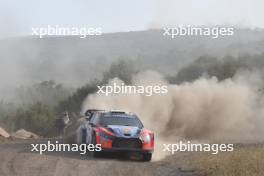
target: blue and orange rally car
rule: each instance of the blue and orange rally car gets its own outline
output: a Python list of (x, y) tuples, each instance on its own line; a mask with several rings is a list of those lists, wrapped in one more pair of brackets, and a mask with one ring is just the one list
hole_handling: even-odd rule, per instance
[[(121, 152), (135, 153), (140, 154), (143, 161), (150, 161), (154, 150), (154, 134), (152, 131), (145, 129), (142, 123), (138, 117), (134, 114), (121, 111), (114, 111), (92, 110), (87, 110), (85, 114), (88, 122), (83, 123), (79, 128), (78, 132), (80, 137), (81, 143), (92, 144), (100, 144), (103, 151), (108, 151), (114, 152), (116, 151)], [(92, 155), (96, 155), (97, 153), (95, 150)]]

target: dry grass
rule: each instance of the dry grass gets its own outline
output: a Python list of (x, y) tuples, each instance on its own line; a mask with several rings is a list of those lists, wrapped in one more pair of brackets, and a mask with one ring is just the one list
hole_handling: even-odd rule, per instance
[(193, 157), (195, 157), (192, 161), (191, 165), (201, 173), (198, 175), (211, 176), (264, 176), (264, 147), (248, 147), (244, 148), (238, 149), (233, 152), (224, 153), (220, 153), (217, 155), (206, 154), (202, 153)]

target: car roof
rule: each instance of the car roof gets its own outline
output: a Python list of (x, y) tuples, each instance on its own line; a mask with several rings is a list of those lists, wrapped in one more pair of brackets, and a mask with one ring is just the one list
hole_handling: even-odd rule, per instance
[(138, 120), (139, 122), (142, 126), (143, 128), (143, 124), (136, 114), (132, 113), (133, 112), (128, 112), (116, 110), (113, 110), (109, 111), (101, 111), (93, 113), (97, 116), (97, 118), (101, 119), (99, 118), (117, 118), (132, 119)]
[(117, 110), (112, 110), (108, 111), (101, 111), (97, 113), (107, 115), (114, 117), (116, 116), (117, 117), (127, 117), (134, 118), (138, 117), (134, 114), (130, 112), (128, 112)]

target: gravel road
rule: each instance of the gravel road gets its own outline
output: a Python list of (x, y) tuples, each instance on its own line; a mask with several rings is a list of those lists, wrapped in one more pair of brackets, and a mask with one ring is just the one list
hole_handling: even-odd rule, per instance
[(40, 140), (28, 140), (10, 141), (0, 142), (0, 176), (105, 176), (119, 176), (142, 175), (171, 176), (169, 175), (184, 176), (195, 175), (194, 171), (185, 169), (182, 161), (187, 158), (185, 156), (181, 156), (165, 159), (160, 161), (144, 162), (135, 161), (113, 155), (97, 158), (92, 158), (86, 155), (81, 155), (78, 153), (67, 152), (53, 153), (47, 153), (43, 155), (31, 152), (31, 143), (42, 143), (46, 141), (44, 139)]

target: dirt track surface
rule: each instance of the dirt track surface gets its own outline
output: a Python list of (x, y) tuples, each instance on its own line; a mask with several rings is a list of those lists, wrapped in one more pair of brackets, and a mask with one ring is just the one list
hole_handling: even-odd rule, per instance
[(127, 160), (119, 157), (111, 156), (96, 158), (92, 158), (87, 155), (83, 156), (78, 153), (49, 153), (42, 155), (30, 151), (31, 148), (30, 143), (42, 143), (46, 141), (42, 140), (35, 141), (29, 140), (25, 140), (23, 141), (16, 141), (0, 142), (0, 176), (98, 176), (102, 176), (106, 175), (109, 176), (113, 175), (118, 176), (127, 175), (125, 176), (136, 175), (138, 176), (143, 175), (152, 175), (163, 176), (168, 175), (185, 176), (194, 175), (193, 170), (184, 169), (180, 162), (184, 157), (177, 159), (170, 160), (170, 159), (154, 162), (143, 162)]

